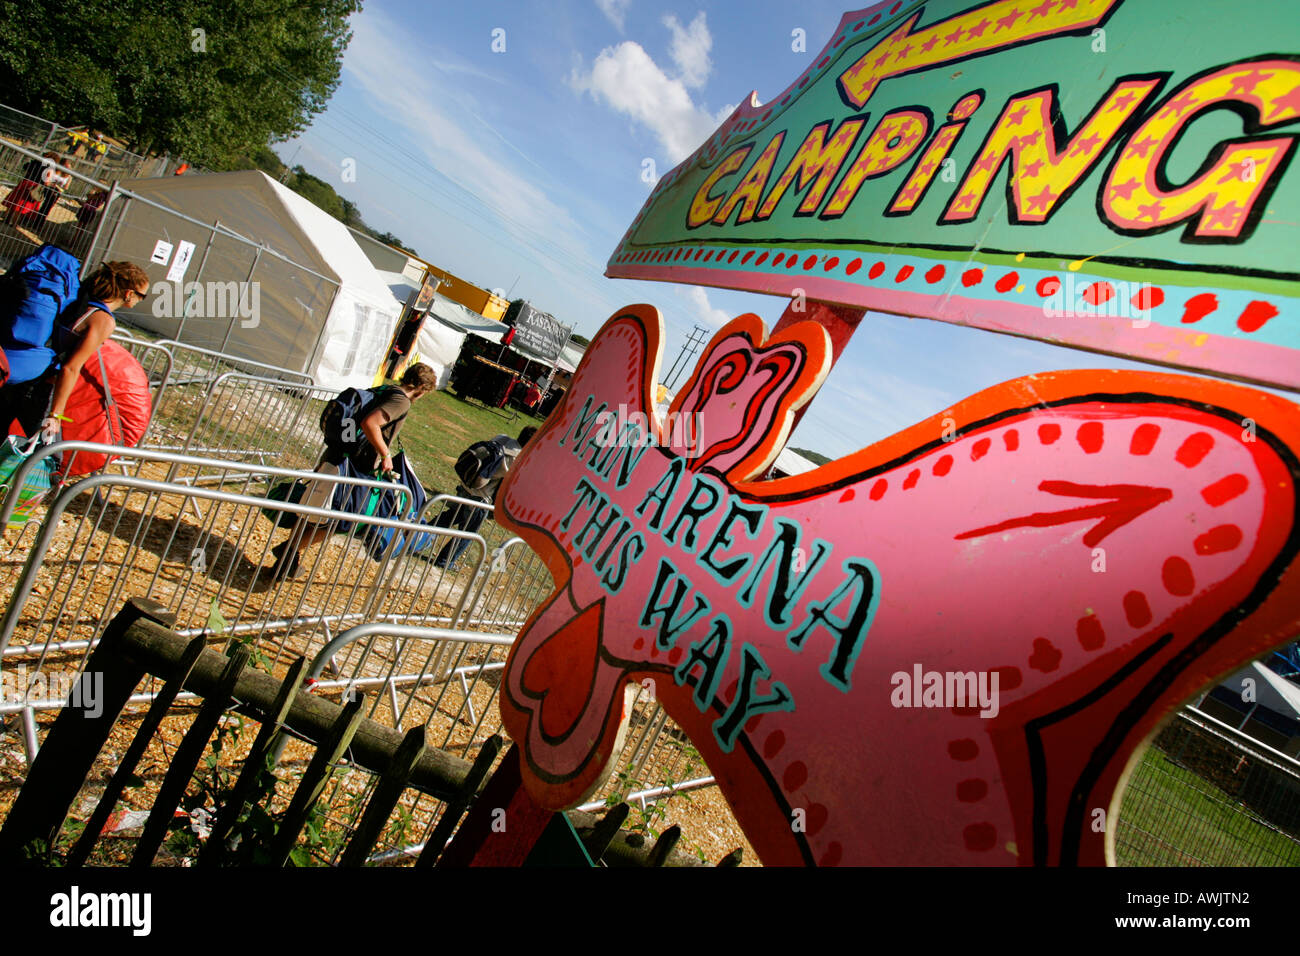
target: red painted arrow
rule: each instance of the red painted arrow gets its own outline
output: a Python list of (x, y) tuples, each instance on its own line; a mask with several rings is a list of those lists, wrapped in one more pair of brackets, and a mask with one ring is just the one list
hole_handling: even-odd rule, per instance
[(1089, 548), (1094, 547), (1107, 536), (1173, 496), (1169, 489), (1129, 484), (1086, 485), (1065, 481), (1043, 481), (1038, 489), (1051, 494), (1075, 497), (1112, 499), (1101, 503), (1057, 512), (1031, 514), (955, 535), (956, 540), (978, 537), (1018, 527), (1047, 527), (1095, 518), (1103, 519), (1084, 535), (1082, 543)]

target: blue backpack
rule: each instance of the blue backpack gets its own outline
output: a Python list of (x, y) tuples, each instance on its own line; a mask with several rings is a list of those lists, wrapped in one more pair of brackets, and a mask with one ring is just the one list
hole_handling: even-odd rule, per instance
[(47, 243), (15, 265), (5, 274), (5, 287), (0, 299), (0, 342), (9, 366), (8, 382), (20, 383), (37, 379), (56, 361), (57, 353), (52, 346), (58, 318), (77, 298), (80, 288), (80, 261), (68, 252)]
[(387, 397), (393, 387), (386, 386), (374, 389), (347, 388), (326, 403), (321, 415), (320, 426), (326, 447), (336, 451), (341, 450), (350, 453), (356, 450), (364, 438), (360, 427), (360, 423), (369, 407)]

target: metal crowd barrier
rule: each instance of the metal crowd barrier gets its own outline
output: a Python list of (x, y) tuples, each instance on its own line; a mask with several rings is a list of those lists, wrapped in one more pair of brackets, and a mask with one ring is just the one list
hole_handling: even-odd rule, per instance
[(1133, 866), (1300, 866), (1300, 762), (1190, 706), (1181, 712), (1156, 737), (1133, 770), (1121, 799), (1113, 849), (1117, 864)]
[[(324, 405), (337, 394), (331, 390), (236, 372), (224, 372), (209, 383), (197, 406), (193, 423), (175, 451), (278, 463), (289, 467), (309, 469), (315, 465), (321, 442), (319, 422)], [(173, 449), (163, 443), (161, 420), (160, 427), (148, 447)], [(175, 420), (165, 420), (169, 426)]]
[(272, 455), (294, 467), (312, 467), (316, 458), (304, 449), (319, 445), (319, 412), (334, 392), (316, 387), (310, 375), (168, 340), (146, 340), (120, 328), (111, 337), (136, 357), (150, 381), (152, 404), (150, 425), (138, 445), (157, 449), (265, 459)]
[[(161, 468), (183, 464), (206, 470), (220, 469), (241, 493), (134, 476), (103, 473), (63, 488), (54, 497), (23, 561), (25, 533), (0, 563), (0, 583), (11, 593), (0, 623), (2, 660), (41, 670), (57, 665), (76, 672), (113, 611), (128, 596), (148, 597), (174, 612), (180, 634), (219, 630), (242, 640), (254, 640), (273, 660), (291, 653), (307, 654), (348, 625), (381, 618), (460, 626), (485, 574), (487, 547), (479, 535), (420, 524), (269, 500), (262, 494), (246, 493), (256, 480), (253, 466), (189, 456), (115, 449)], [(303, 580), (271, 580), (266, 571), (274, 539), (302, 533), (273, 530), (269, 514), (320, 518), (323, 527), (347, 529), (303, 551)], [(470, 541), (470, 550), (457, 573), (439, 569), (424, 555), (400, 553), (397, 542), (426, 537), (432, 547), (453, 539)], [(255, 469), (270, 476), (319, 480), (395, 490), (394, 484), (273, 468)], [(44, 455), (74, 450), (104, 451), (112, 446), (67, 442), (41, 450)], [(0, 518), (11, 515), (17, 492), (9, 491)], [(389, 541), (366, 541), (388, 533)]]
[[(367, 718), (405, 733), (420, 726), (430, 746), (468, 758), (493, 735), (502, 732), (496, 701), (501, 675), (515, 633), (481, 633), (460, 629), (369, 622), (345, 630), (318, 651), (307, 672), (317, 692), (349, 698), (359, 692), (368, 695)], [(611, 795), (641, 804), (716, 784), (698, 757), (692, 768), (684, 735), (648, 693), (639, 693), (631, 712), (632, 727), (621, 754), (614, 761), (610, 780), (597, 793), (597, 798), (578, 809), (588, 812), (603, 809)], [(374, 849), (379, 859), (394, 859), (419, 853), (440, 820), (441, 803), (428, 796), (414, 795), (403, 810), (404, 827), (395, 828)], [(369, 791), (340, 783), (327, 798), (331, 823), (345, 831), (354, 829)], [(320, 680), (329, 669), (330, 679)]]

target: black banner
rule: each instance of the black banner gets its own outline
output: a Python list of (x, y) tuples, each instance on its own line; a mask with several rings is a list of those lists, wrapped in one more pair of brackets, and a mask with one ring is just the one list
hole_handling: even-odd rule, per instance
[(558, 358), (572, 331), (572, 326), (561, 325), (552, 315), (538, 311), (526, 302), (519, 302), (507, 313), (506, 322), (513, 325), (517, 331), (511, 345), (515, 349), (528, 352), (542, 361), (551, 362)]

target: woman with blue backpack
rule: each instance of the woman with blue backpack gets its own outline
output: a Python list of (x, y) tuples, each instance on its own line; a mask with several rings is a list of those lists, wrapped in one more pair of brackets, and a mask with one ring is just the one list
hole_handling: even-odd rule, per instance
[(9, 433), (13, 422), (18, 421), (24, 435), (31, 437), (39, 430), (45, 442), (57, 441), (66, 418), (66, 407), (82, 369), (115, 330), (115, 310), (144, 302), (150, 291), (149, 277), (140, 266), (124, 261), (106, 262), (78, 285), (79, 262), (72, 255), (48, 245), (19, 265), (7, 294), (10, 298), (0, 313), (0, 343), (9, 367), (9, 378), (0, 392), (0, 438)]

